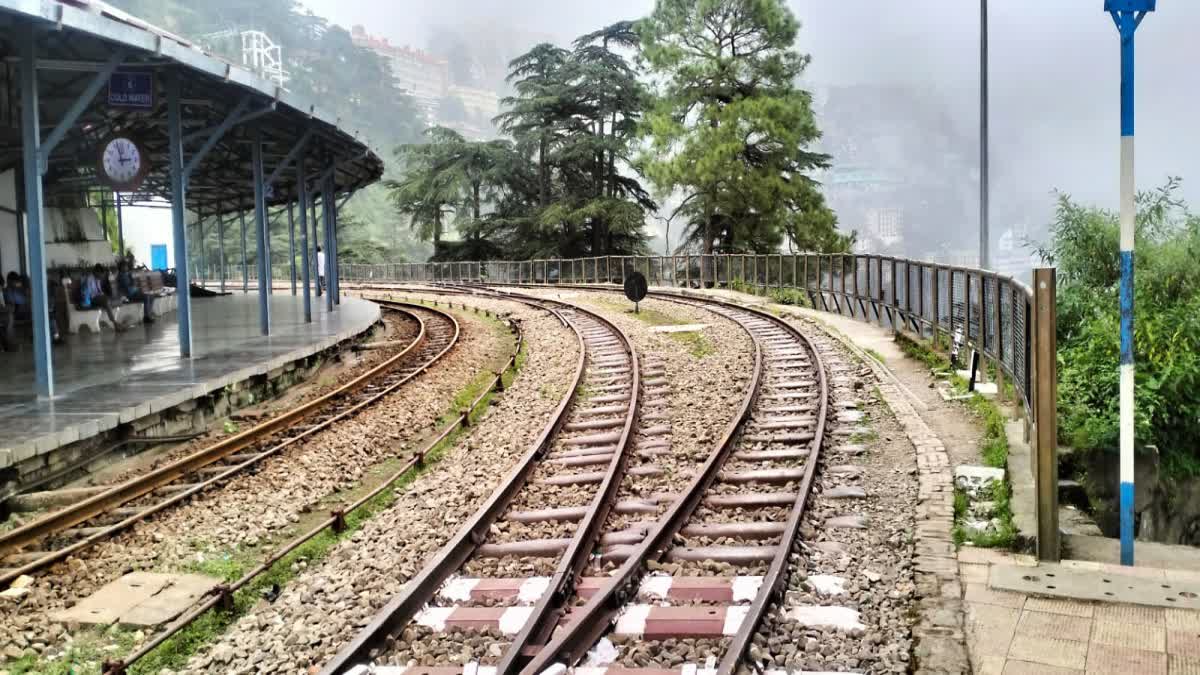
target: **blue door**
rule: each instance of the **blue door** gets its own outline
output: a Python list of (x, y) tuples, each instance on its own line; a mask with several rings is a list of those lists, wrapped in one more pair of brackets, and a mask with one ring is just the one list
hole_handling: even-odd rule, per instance
[(155, 270), (163, 270), (167, 269), (167, 246), (164, 244), (151, 244), (151, 268)]

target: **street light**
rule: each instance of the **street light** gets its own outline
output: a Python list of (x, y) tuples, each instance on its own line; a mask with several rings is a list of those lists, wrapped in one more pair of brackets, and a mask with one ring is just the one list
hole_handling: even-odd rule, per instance
[(987, 8), (988, 0), (980, 0), (980, 172), (980, 241), (979, 264), (982, 269), (990, 268), (989, 253), (990, 236), (989, 211), (989, 110), (988, 97), (989, 93), (988, 74), (988, 19)]
[(1133, 344), (1134, 273), (1135, 223), (1136, 212), (1134, 170), (1134, 33), (1147, 13), (1155, 10), (1156, 0), (1104, 0), (1104, 11), (1111, 15), (1120, 35), (1121, 53), (1121, 74), (1120, 97), (1121, 101), (1120, 214), (1120, 386), (1119, 409), (1120, 451), (1120, 534), (1121, 564), (1130, 566), (1134, 564), (1134, 426), (1134, 394), (1135, 376)]

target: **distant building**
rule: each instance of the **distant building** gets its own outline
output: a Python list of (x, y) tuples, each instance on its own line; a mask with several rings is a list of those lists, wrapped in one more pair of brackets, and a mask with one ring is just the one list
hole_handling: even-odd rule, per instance
[(434, 119), (440, 102), (450, 91), (450, 77), (449, 64), (447, 60), (407, 46), (401, 47), (391, 45), (387, 39), (369, 35), (363, 26), (357, 25), (352, 28), (351, 36), (355, 45), (369, 49), (387, 60), (397, 87), (413, 98), (415, 103), (430, 119)]
[(459, 99), (465, 107), (469, 117), (478, 120), (490, 120), (498, 115), (500, 111), (500, 97), (496, 92), (478, 88), (456, 85), (452, 85), (448, 88), (446, 96)]

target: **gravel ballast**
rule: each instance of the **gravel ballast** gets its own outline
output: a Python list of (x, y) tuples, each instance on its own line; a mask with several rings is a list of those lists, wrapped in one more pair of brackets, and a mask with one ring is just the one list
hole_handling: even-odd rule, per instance
[[(161, 572), (203, 570), (205, 566), (231, 556), (266, 556), (265, 544), (294, 534), (295, 524), (324, 497), (356, 483), (368, 469), (389, 458), (404, 455), (421, 436), (428, 432), (459, 390), (466, 386), (477, 374), (511, 350), (511, 337), (469, 312), (456, 312), (463, 330), (458, 346), (425, 374), (367, 410), (305, 440), (260, 463), (255, 471), (238, 475), (225, 484), (206, 491), (66, 560), (37, 575), (30, 593), (16, 603), (6, 600), (0, 615), (0, 636), (20, 636), (8, 645), (47, 659), (70, 645), (76, 627), (53, 622), (51, 613), (71, 606), (114, 579), (134, 569)], [(504, 302), (506, 312), (514, 307)]]
[(579, 354), (574, 334), (545, 312), (491, 300), (465, 299), (468, 305), (504, 309), (523, 319), (528, 355), (524, 369), (488, 412), (444, 458), (399, 495), (395, 504), (377, 515), (319, 564), (311, 566), (289, 585), (273, 603), (262, 602), (209, 648), (191, 660), (184, 672), (295, 672), (325, 662), (400, 589), (474, 512), (533, 441), (565, 394)]

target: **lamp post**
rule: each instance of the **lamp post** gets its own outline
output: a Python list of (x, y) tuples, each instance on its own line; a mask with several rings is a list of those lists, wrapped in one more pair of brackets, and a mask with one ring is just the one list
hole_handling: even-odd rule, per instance
[(1121, 564), (1129, 566), (1134, 564), (1134, 408), (1135, 374), (1133, 344), (1135, 219), (1136, 215), (1134, 168), (1134, 33), (1147, 13), (1155, 10), (1156, 0), (1104, 0), (1104, 11), (1110, 14), (1120, 34), (1121, 55), (1120, 114), (1121, 122), (1120, 179), (1120, 378), (1119, 407), (1120, 463), (1120, 538)]
[(990, 265), (989, 180), (989, 122), (988, 45), (988, 0), (980, 0), (980, 203), (979, 264), (982, 269), (988, 269)]

